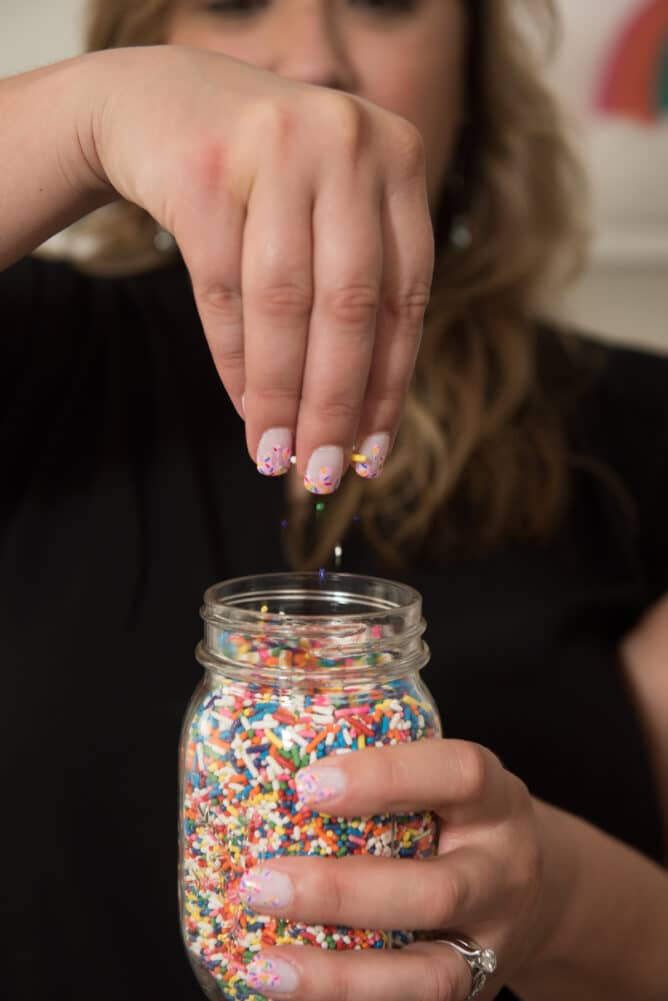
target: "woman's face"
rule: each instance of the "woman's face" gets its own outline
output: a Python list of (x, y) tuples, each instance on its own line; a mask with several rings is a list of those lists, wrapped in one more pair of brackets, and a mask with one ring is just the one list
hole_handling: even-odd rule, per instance
[(425, 142), (430, 203), (435, 207), (448, 168), (457, 131), (462, 121), (464, 101), (463, 86), (467, 28), (461, 0), (179, 0), (168, 27), (167, 42), (215, 50), (295, 80), (341, 89), (371, 101), (410, 120), (420, 131)]

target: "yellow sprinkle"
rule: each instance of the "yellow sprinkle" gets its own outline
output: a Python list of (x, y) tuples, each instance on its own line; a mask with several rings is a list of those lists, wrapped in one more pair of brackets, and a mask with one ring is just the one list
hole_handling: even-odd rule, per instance
[(267, 614), (268, 611), (268, 607), (265, 603), (263, 606), (262, 604), (260, 611), (263, 615)]
[(369, 460), (367, 456), (357, 453), (353, 453), (351, 458), (353, 462), (360, 463), (365, 463)]
[(278, 737), (273, 733), (271, 729), (267, 729), (265, 732), (265, 738), (271, 742), (280, 750), (282, 750), (282, 744)]
[(420, 704), (417, 700), (410, 696), (405, 695), (404, 697), (404, 701), (410, 705), (414, 706), (419, 706)]
[(359, 735), (357, 742), (357, 746), (359, 750), (365, 748), (365, 739), (364, 735)]

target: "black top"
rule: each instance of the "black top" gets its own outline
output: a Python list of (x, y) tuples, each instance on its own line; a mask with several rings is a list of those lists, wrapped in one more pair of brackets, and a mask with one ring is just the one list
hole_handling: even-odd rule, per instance
[[(193, 1001), (202, 997), (180, 943), (176, 897), (177, 747), (181, 717), (201, 671), (192, 654), (202, 629), (198, 611), (205, 587), (226, 577), (285, 568), (279, 548), (284, 487), (257, 474), (245, 451), (243, 428), (214, 372), (182, 265), (129, 280), (92, 280), (61, 265), (28, 260), (0, 275), (0, 504), (0, 645), (5, 821), (3, 897), (8, 913), (0, 975), (0, 995), (20, 1001), (65, 997), (73, 1001)], [(645, 742), (615, 654), (619, 638), (668, 586), (668, 361), (633, 351), (601, 349), (602, 372), (582, 407), (577, 433), (623, 480), (636, 505), (639, 528), (622, 515), (609, 490), (591, 473), (578, 473), (569, 529), (575, 545), (523, 546), (481, 558), (413, 568), (402, 576), (422, 592), (433, 660), (424, 677), (440, 705), (446, 734), (485, 743), (541, 797), (582, 816), (658, 859), (662, 835)], [(371, 556), (354, 539), (346, 544), (343, 569), (379, 572)]]

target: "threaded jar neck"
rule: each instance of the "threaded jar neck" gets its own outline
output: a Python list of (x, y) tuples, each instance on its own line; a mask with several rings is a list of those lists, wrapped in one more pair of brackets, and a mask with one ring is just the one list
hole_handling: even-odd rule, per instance
[(197, 659), (209, 671), (233, 677), (291, 684), (362, 682), (378, 683), (419, 671), (428, 661), (428, 650), (422, 638), (425, 626), (419, 593), (408, 586), (377, 578), (339, 573), (297, 572), (242, 577), (215, 585), (206, 591), (201, 614), (205, 624), (204, 637), (197, 649)]

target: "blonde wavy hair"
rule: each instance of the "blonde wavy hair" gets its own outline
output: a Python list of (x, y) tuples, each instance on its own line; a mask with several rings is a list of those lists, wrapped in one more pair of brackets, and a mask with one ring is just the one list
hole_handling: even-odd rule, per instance
[[(293, 566), (323, 566), (357, 513), (365, 532), (377, 551), (393, 566), (418, 553), (479, 552), (511, 541), (548, 538), (561, 521), (568, 502), (571, 467), (563, 403), (547, 383), (542, 363), (544, 339), (536, 319), (543, 298), (579, 267), (584, 244), (584, 184), (580, 166), (567, 140), (560, 109), (543, 81), (543, 65), (557, 38), (557, 18), (552, 0), (469, 0), (468, 117), (435, 225), (437, 256), (433, 293), (414, 379), (396, 446), (380, 482), (364, 482), (350, 474), (320, 519), (314, 543), (306, 545), (311, 505), (294, 501), (286, 545)], [(134, 206), (116, 205), (86, 224), (95, 227), (95, 249), (84, 268), (99, 273), (130, 273), (165, 264), (165, 255), (155, 250), (155, 223)], [(94, 0), (89, 16), (88, 48), (97, 49), (162, 42), (174, 0)], [(578, 363), (564, 334), (560, 360), (575, 373)], [(450, 236), (465, 217), (471, 240), (453, 242)]]

